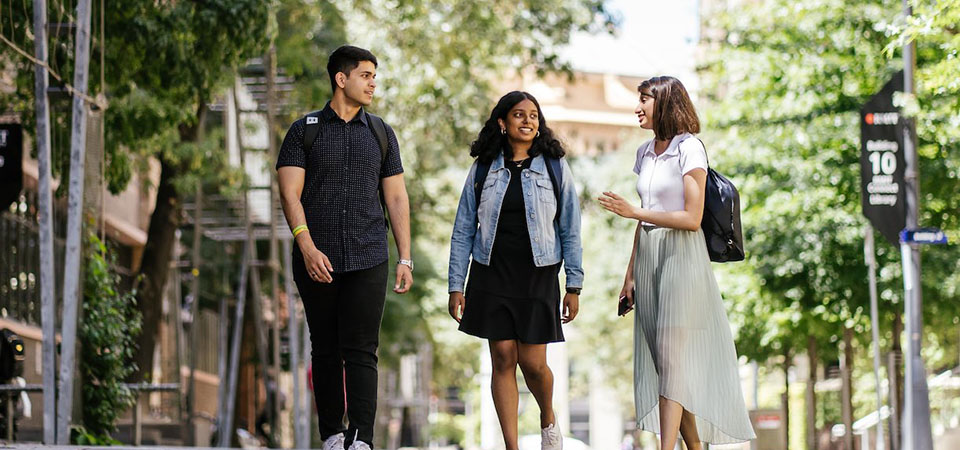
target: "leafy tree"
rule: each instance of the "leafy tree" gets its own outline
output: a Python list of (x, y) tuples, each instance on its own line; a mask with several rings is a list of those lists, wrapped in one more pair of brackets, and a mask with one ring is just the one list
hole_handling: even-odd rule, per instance
[[(844, 327), (854, 328), (860, 348), (869, 348), (867, 275), (864, 264), (859, 184), (859, 109), (903, 64), (895, 45), (883, 53), (891, 38), (888, 31), (898, 23), (901, 3), (892, 1), (855, 2), (851, 1), (791, 2), (752, 2), (719, 11), (709, 19), (705, 56), (702, 66), (708, 150), (717, 168), (737, 181), (744, 203), (742, 212), (748, 259), (743, 268), (753, 272), (759, 292), (752, 296), (749, 308), (736, 307), (730, 316), (738, 326), (738, 349), (753, 360), (765, 361), (779, 347), (804, 351), (808, 335), (817, 339), (821, 361), (835, 361), (837, 344)], [(954, 203), (958, 185), (956, 171), (956, 131), (950, 127), (949, 109), (957, 106), (956, 85), (937, 75), (951, 65), (951, 51), (956, 52), (956, 37), (948, 32), (955, 23), (946, 18), (928, 42), (920, 42), (918, 83), (921, 87), (915, 109), (919, 118), (921, 187), (921, 224), (956, 230), (958, 217), (945, 205)], [(924, 249), (924, 308), (928, 337), (938, 342), (956, 333), (951, 323), (956, 315), (956, 284), (958, 269), (955, 252), (948, 248)], [(899, 249), (881, 240), (878, 245), (882, 345), (890, 345), (893, 316), (903, 308)], [(934, 352), (927, 351), (934, 367), (942, 363)], [(928, 21), (938, 11), (930, 5)]]
[(149, 1), (136, 2), (111, 14), (106, 27), (112, 31), (106, 45), (108, 84), (118, 101), (107, 112), (107, 143), (116, 156), (108, 160), (111, 169), (120, 174), (126, 150), (156, 157), (161, 167), (155, 210), (152, 214), (140, 272), (144, 276), (138, 299), (144, 320), (138, 362), (143, 372), (149, 372), (160, 318), (160, 307), (176, 232), (180, 222), (180, 199), (185, 186), (194, 187), (199, 180), (212, 179), (214, 186), (237, 181), (225, 167), (224, 155), (213, 144), (203, 142), (199, 132), (206, 105), (233, 76), (238, 65), (261, 51), (265, 42), (269, 3), (255, 0), (217, 0), (203, 3), (186, 2), (160, 3)]
[[(91, 76), (90, 92), (103, 93), (109, 105), (105, 112), (105, 180), (111, 191), (117, 193), (125, 188), (134, 171), (143, 171), (152, 157), (160, 162), (161, 173), (140, 271), (143, 276), (138, 295), (144, 326), (139, 342), (138, 366), (143, 373), (150, 373), (160, 316), (162, 294), (166, 281), (175, 233), (180, 223), (180, 192), (202, 180), (214, 187), (236, 185), (240, 178), (238, 172), (227, 167), (225, 157), (212, 142), (203, 140), (198, 132), (207, 104), (232, 77), (237, 66), (260, 51), (266, 38), (265, 28), (269, 3), (256, 0), (216, 0), (204, 2), (161, 2), (138, 0), (125, 3), (124, 8), (108, 8), (103, 11), (105, 40), (101, 42), (97, 33), (92, 45), (91, 74), (99, 74), (102, 55), (105, 86), (100, 86), (99, 77)], [(0, 94), (0, 104), (19, 111), (28, 127), (33, 123), (33, 66), (27, 59), (18, 55), (11, 59), (16, 72), (16, 93)], [(32, 25), (31, 1), (22, 8), (9, 8), (13, 26), (9, 32), (14, 42), (30, 42)], [(60, 61), (61, 77), (67, 77), (71, 69), (72, 49), (62, 41), (51, 42), (51, 58)], [(54, 118), (54, 130), (69, 128), (69, 120), (60, 115)], [(0, 51), (4, 56), (16, 54), (5, 45)], [(55, 173), (67, 174), (66, 169), (57, 164)]]
[(886, 51), (893, 56), (904, 43), (914, 41), (917, 47), (916, 99), (903, 99), (906, 110), (916, 118), (921, 172), (921, 225), (941, 228), (948, 234), (951, 245), (927, 247), (923, 249), (923, 285), (926, 356), (931, 363), (929, 369), (953, 367), (960, 365), (960, 360), (956, 359), (958, 344), (950, 332), (960, 320), (956, 299), (960, 296), (960, 262), (955, 245), (960, 239), (960, 216), (957, 212), (957, 194), (960, 190), (960, 84), (956, 75), (960, 69), (960, 32), (957, 25), (960, 21), (960, 3), (956, 0), (934, 2), (912, 1), (913, 15), (906, 21), (901, 18), (888, 25), (894, 36)]

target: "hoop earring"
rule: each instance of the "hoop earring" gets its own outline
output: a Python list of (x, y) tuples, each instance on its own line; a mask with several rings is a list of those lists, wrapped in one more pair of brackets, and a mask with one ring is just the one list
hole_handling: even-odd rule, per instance
[(540, 137), (540, 133), (539, 130), (538, 130), (535, 136), (535, 137), (539, 138), (537, 137)]
[(504, 135), (506, 134), (506, 132), (505, 128), (501, 128), (501, 134)]

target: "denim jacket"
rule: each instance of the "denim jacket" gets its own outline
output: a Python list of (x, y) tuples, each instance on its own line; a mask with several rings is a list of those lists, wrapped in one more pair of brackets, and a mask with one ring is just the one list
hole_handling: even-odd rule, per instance
[[(535, 267), (543, 267), (563, 262), (566, 276), (566, 287), (581, 288), (583, 281), (580, 212), (578, 197), (569, 166), (565, 160), (560, 159), (563, 171), (560, 195), (555, 195), (544, 157), (538, 154), (531, 162), (530, 169), (523, 169), (521, 183), (526, 212), (527, 224)], [(476, 160), (469, 171), (460, 199), (452, 235), (448, 277), (449, 292), (463, 292), (471, 256), (479, 263), (489, 266), (501, 207), (510, 181), (511, 173), (504, 165), (504, 159), (501, 154), (491, 164), (481, 192), (481, 199), (478, 207), (475, 196), (474, 182), (477, 166)], [(560, 215), (556, 220), (558, 198), (562, 204)]]

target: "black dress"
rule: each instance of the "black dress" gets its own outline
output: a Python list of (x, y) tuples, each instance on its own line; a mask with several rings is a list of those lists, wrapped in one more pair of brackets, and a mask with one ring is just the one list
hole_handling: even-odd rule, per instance
[(560, 317), (560, 293), (558, 276), (560, 263), (540, 268), (534, 265), (529, 233), (527, 228), (524, 198), (521, 183), (522, 170), (530, 168), (531, 158), (527, 158), (519, 168), (514, 162), (504, 161), (511, 175), (509, 184), (502, 204), (489, 265), (483, 265), (474, 260), (471, 265), (465, 295), (466, 301), (459, 329), (471, 335), (492, 340), (516, 340), (528, 344), (541, 344), (564, 341)]

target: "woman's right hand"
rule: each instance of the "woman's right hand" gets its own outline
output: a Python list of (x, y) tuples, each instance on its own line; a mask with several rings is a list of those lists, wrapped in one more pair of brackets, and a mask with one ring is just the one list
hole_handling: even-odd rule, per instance
[(628, 311), (633, 309), (634, 305), (634, 291), (635, 285), (633, 279), (625, 279), (624, 284), (620, 292), (620, 298), (627, 298)]
[(465, 304), (465, 298), (463, 292), (451, 292), (449, 297), (448, 310), (450, 315), (460, 324), (463, 313), (463, 311)]
[(304, 263), (308, 274), (313, 281), (323, 283), (329, 283), (333, 281), (332, 274), (333, 268), (327, 256), (318, 249), (310, 242), (306, 249), (300, 248), (303, 255)]

